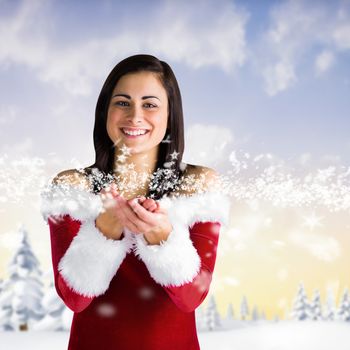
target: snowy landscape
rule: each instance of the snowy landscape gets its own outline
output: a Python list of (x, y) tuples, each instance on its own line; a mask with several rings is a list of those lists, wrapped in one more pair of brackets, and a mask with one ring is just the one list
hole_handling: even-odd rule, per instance
[[(202, 350), (217, 349), (223, 350), (230, 349), (240, 350), (253, 349), (279, 350), (292, 349), (308, 349), (327, 350), (332, 349), (336, 338), (338, 341), (337, 350), (348, 350), (350, 341), (350, 305), (348, 289), (345, 289), (339, 305), (335, 305), (334, 298), (330, 290), (325, 305), (321, 304), (319, 292), (317, 289), (311, 301), (307, 298), (303, 284), (300, 283), (290, 312), (285, 315), (285, 319), (281, 320), (277, 317), (272, 320), (266, 320), (264, 312), (259, 312), (256, 306), (251, 310), (246, 297), (243, 296), (239, 311), (236, 315), (232, 304), (228, 304), (227, 313), (223, 318), (218, 311), (214, 295), (208, 296), (209, 300), (206, 309), (201, 305), (196, 311), (196, 320), (199, 339)], [(52, 279), (46, 289), (39, 263), (28, 241), (26, 229), (21, 225), (20, 232), (22, 239), (8, 266), (9, 278), (0, 281), (0, 339), (1, 349), (11, 350), (25, 349), (67, 349), (69, 333), (73, 312), (67, 308), (57, 294)]]
[[(337, 350), (349, 350), (350, 336), (350, 325), (342, 322), (315, 322), (307, 321), (303, 322), (293, 321), (283, 321), (276, 323), (265, 321), (254, 325), (243, 324), (237, 325), (236, 329), (208, 332), (200, 332), (198, 333), (201, 350), (284, 350), (328, 350), (335, 349), (335, 341)], [(33, 332), (4, 332), (0, 333), (0, 343), (2, 349), (11, 350), (27, 349), (44, 350), (50, 349), (55, 350), (62, 350), (67, 349), (69, 336), (69, 332)]]

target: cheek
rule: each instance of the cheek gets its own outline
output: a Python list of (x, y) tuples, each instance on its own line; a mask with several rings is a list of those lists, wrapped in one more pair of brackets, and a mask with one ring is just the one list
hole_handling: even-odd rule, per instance
[(107, 115), (106, 125), (106, 129), (109, 136), (112, 140), (115, 139), (115, 138), (119, 132), (119, 129), (115, 127), (117, 125), (120, 118), (117, 113), (109, 112)]
[(117, 121), (119, 120), (117, 119), (121, 119), (120, 118), (119, 114), (115, 111), (111, 110), (113, 111), (109, 111), (107, 115), (107, 122), (113, 123)]

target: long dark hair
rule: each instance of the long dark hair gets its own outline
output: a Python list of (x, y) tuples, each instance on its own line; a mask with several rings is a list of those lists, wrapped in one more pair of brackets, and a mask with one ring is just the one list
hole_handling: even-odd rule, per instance
[[(175, 76), (170, 66), (165, 62), (160, 60), (154, 56), (145, 54), (138, 54), (126, 58), (119, 62), (112, 70), (109, 74), (103, 86), (98, 98), (95, 113), (95, 121), (93, 135), (95, 154), (95, 163), (83, 169), (90, 175), (93, 174), (93, 181), (98, 177), (98, 181), (94, 181), (94, 192), (100, 191), (105, 184), (113, 180), (113, 170), (115, 146), (109, 136), (106, 128), (108, 108), (113, 90), (121, 77), (129, 73), (147, 71), (155, 73), (160, 80), (167, 93), (168, 99), (168, 119), (167, 130), (164, 138), (159, 147), (158, 157), (156, 165), (156, 169), (150, 182), (148, 195), (156, 199), (160, 198), (172, 191), (176, 188), (178, 182), (181, 178), (184, 170), (182, 160), (184, 149), (184, 127), (182, 101), (179, 87)], [(178, 153), (177, 158), (170, 156), (174, 151)]]

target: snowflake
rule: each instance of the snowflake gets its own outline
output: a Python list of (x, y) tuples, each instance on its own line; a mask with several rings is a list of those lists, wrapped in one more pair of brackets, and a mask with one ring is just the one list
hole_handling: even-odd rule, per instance
[(178, 158), (179, 153), (174, 150), (173, 153), (170, 154), (172, 160), (174, 160)]

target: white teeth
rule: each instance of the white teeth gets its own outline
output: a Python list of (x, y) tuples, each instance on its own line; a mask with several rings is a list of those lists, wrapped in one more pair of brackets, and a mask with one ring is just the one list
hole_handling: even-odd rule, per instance
[(145, 134), (147, 131), (147, 130), (129, 131), (125, 130), (127, 129), (122, 129), (125, 134), (132, 135), (132, 136), (141, 135)]

